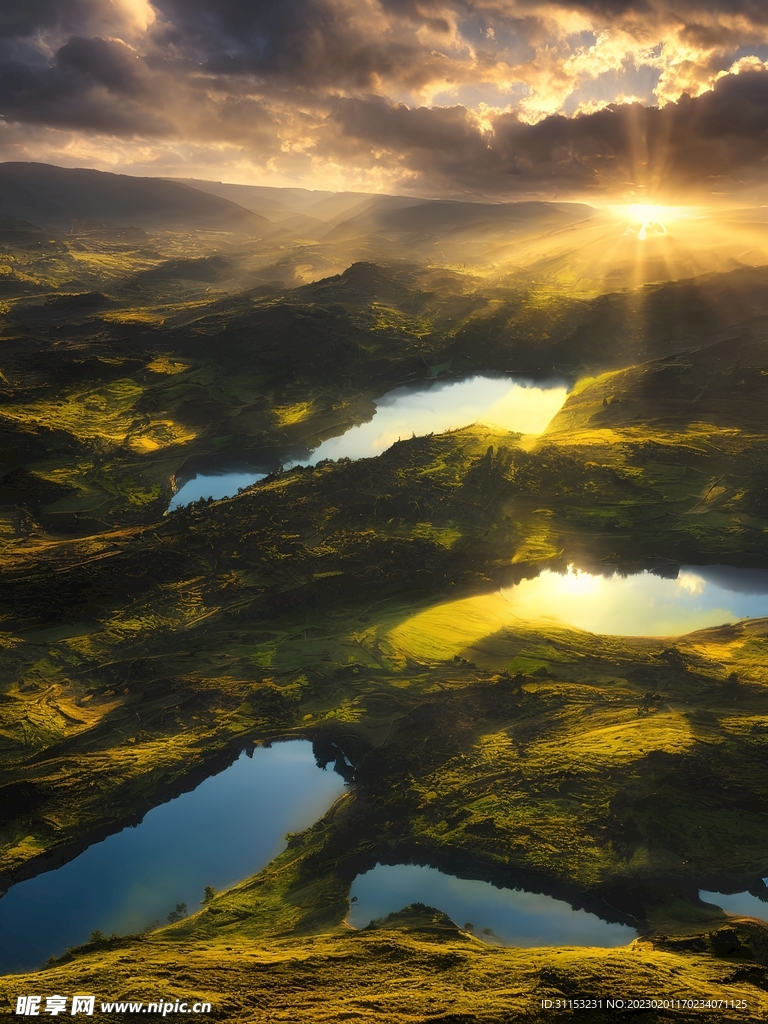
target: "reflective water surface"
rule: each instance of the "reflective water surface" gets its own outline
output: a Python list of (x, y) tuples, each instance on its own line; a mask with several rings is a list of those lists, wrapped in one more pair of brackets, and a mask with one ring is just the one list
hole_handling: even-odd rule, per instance
[(248, 487), (264, 478), (268, 474), (245, 470), (218, 474), (199, 474), (184, 483), (174, 495), (168, 507), (169, 511), (182, 507), (201, 498), (206, 499), (210, 497), (216, 500), (233, 496), (237, 494), (239, 489)]
[[(416, 387), (398, 387), (377, 400), (375, 416), (369, 422), (350, 428), (343, 435), (323, 441), (304, 464), (314, 465), (323, 459), (364, 458), (379, 455), (399, 439), (443, 432), (476, 423), (532, 434), (541, 433), (565, 401), (566, 387), (560, 384), (542, 388), (510, 377), (489, 377), (480, 375), (462, 381), (434, 382)], [(169, 511), (201, 498), (234, 496), (238, 489), (263, 479), (265, 474), (240, 470), (218, 474), (199, 474), (184, 484), (174, 496)]]
[(704, 567), (682, 566), (676, 579), (668, 579), (646, 572), (623, 577), (593, 575), (570, 568), (565, 575), (548, 572), (502, 592), (513, 613), (523, 618), (558, 620), (591, 632), (607, 634), (660, 636), (683, 633), (748, 617), (768, 616), (768, 571), (717, 566)]
[(566, 903), (548, 896), (507, 889), (499, 889), (484, 881), (460, 879), (430, 867), (403, 864), (392, 866), (378, 864), (374, 869), (356, 878), (351, 888), (351, 898), (357, 898), (351, 905), (349, 921), (356, 928), (365, 927), (370, 921), (397, 911), (415, 902), (420, 902), (444, 912), (461, 927), (471, 924), (474, 935), (486, 941), (527, 947), (569, 945), (614, 947), (630, 943), (638, 934), (625, 924), (610, 924), (583, 910), (574, 910)]
[(243, 755), (225, 771), (202, 782), (196, 789), (150, 811), (140, 824), (95, 844), (70, 863), (12, 887), (0, 901), (0, 974), (37, 967), (49, 956), (86, 941), (93, 930), (122, 933), (136, 931), (157, 919), (164, 924), (168, 913), (179, 903), (187, 903), (190, 913), (199, 909), (205, 885), (223, 888), (258, 871), (285, 847), (285, 833), (309, 827), (344, 791), (344, 781), (334, 772), (317, 769), (309, 741), (292, 741), (254, 750), (252, 759)]
[(401, 387), (390, 392), (377, 401), (377, 412), (371, 421), (352, 428), (341, 436), (324, 441), (313, 453), (310, 465), (323, 459), (362, 458), (379, 455), (400, 439), (447, 431), (476, 423), (528, 434), (541, 434), (566, 399), (566, 387), (561, 385), (544, 388), (508, 378), (476, 376), (459, 382), (437, 382), (423, 388)]
[(738, 916), (744, 916), (757, 918), (768, 923), (768, 904), (747, 892), (732, 894), (725, 894), (701, 890), (698, 897), (705, 902), (718, 906), (728, 914)]
[(447, 658), (503, 629), (527, 623), (568, 625), (598, 634), (672, 636), (749, 617), (768, 617), (768, 571), (720, 566), (682, 566), (676, 579), (665, 578), (646, 571), (625, 577), (619, 575), (601, 576), (579, 571), (570, 566), (566, 574), (545, 570), (537, 577), (498, 592), (435, 605), (408, 618), (388, 633), (391, 640), (414, 657)]

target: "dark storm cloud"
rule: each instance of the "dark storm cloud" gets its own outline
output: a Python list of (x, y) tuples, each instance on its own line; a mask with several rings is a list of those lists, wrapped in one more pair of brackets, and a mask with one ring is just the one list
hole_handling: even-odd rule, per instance
[(427, 189), (478, 189), (492, 192), (509, 187), (499, 150), (489, 145), (465, 108), (409, 108), (404, 105), (392, 106), (376, 96), (366, 99), (344, 99), (334, 104), (333, 117), (341, 131), (340, 135), (325, 143), (330, 157), (338, 160), (345, 152), (363, 167), (371, 160), (371, 155), (383, 151), (390, 154), (407, 175), (416, 174)]
[(143, 63), (125, 43), (98, 38), (92, 39), (73, 37), (57, 51), (53, 60), (45, 65), (40, 62), (26, 64), (14, 59), (0, 60), (0, 110), (6, 118), (19, 121), (106, 131), (113, 133), (143, 131), (156, 133), (170, 126), (154, 113), (148, 75)]
[(56, 62), (56, 68), (60, 76), (77, 88), (95, 85), (102, 86), (111, 92), (121, 94), (135, 94), (141, 90), (141, 80), (136, 55), (123, 44), (98, 38), (90, 39), (75, 37), (58, 50)]
[(0, 4), (0, 39), (36, 38), (49, 33), (61, 43), (71, 36), (110, 35), (121, 23), (121, 11), (108, 0), (22, 0), (3, 0)]
[(499, 150), (529, 163), (530, 173), (599, 186), (618, 186), (622, 181), (658, 189), (681, 188), (710, 185), (720, 179), (734, 180), (757, 173), (768, 156), (768, 73), (762, 72), (721, 77), (713, 90), (693, 100), (686, 96), (662, 109), (635, 104), (614, 106), (590, 115), (573, 118), (550, 117), (532, 126), (522, 126), (513, 119), (502, 118), (497, 128)]
[[(303, 175), (329, 167), (389, 187), (504, 194), (519, 191), (702, 187), (726, 189), (764, 173), (768, 75), (741, 66), (718, 80), (737, 60), (768, 44), (768, 3), (761, 0), (555, 0), (73, 0), (3, 0), (0, 9), (0, 113), (16, 146), (28, 127), (80, 133), (76, 138), (144, 139), (157, 167), (176, 145), (209, 149), (213, 163), (236, 151), (244, 165)], [(604, 110), (594, 109), (613, 97), (619, 98)], [(642, 102), (621, 101), (639, 95)]]
[(82, 31), (83, 27), (99, 19), (99, 5), (97, 0), (32, 0), (22, 3), (11, 0), (0, 5), (0, 38), (27, 37), (47, 30), (60, 29), (67, 31)]
[(339, 101), (334, 111), (348, 149), (353, 146), (357, 161), (383, 147), (393, 153), (424, 182), (440, 188), (476, 189), (499, 195), (540, 189), (564, 192), (614, 191), (629, 188), (668, 192), (695, 189), (717, 191), (761, 175), (768, 156), (768, 72), (722, 77), (713, 91), (695, 99), (686, 97), (661, 109), (634, 104), (613, 105), (601, 111), (572, 118), (555, 115), (529, 126), (510, 113), (496, 118), (493, 136), (489, 138), (464, 108), (410, 109), (403, 105), (389, 105), (378, 98)]
[[(714, 0), (710, 2), (702, 0), (612, 0), (557, 0), (556, 7), (609, 17), (629, 15), (644, 17), (652, 16), (670, 20), (684, 20), (692, 15), (703, 14), (716, 18), (720, 16), (741, 16), (759, 23), (768, 22), (768, 11), (763, 0)], [(511, 7), (538, 10), (544, 6), (539, 0), (519, 0)]]
[(248, 0), (156, 0), (155, 6), (162, 16), (163, 28), (156, 31), (156, 40), (204, 62), (207, 71), (214, 74), (258, 76), (285, 86), (325, 86), (369, 88), (377, 77), (396, 78), (411, 84), (428, 80), (436, 58), (418, 44), (412, 34), (391, 34), (385, 39), (368, 29), (364, 19), (356, 19), (354, 8), (325, 0)]

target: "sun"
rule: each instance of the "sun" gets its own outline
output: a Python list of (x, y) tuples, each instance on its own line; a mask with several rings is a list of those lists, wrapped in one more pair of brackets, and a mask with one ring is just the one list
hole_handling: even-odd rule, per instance
[(636, 234), (637, 240), (644, 240), (650, 237), (657, 237), (667, 235), (665, 221), (669, 209), (659, 205), (639, 204), (633, 204), (627, 207), (627, 211), (630, 221), (627, 233)]
[(624, 224), (624, 234), (640, 241), (667, 236), (671, 225), (682, 220), (700, 217), (701, 209), (694, 207), (644, 203), (624, 203), (609, 206), (611, 213)]

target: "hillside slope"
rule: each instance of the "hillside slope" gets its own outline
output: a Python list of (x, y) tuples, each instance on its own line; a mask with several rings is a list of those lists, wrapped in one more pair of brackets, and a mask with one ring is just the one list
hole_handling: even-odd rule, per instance
[(157, 178), (140, 178), (81, 168), (71, 169), (36, 163), (9, 162), (0, 164), (0, 219), (27, 222), (56, 229), (112, 227), (137, 227), (154, 230), (172, 227), (215, 228), (262, 236), (272, 226), (266, 219), (228, 200), (173, 182)]

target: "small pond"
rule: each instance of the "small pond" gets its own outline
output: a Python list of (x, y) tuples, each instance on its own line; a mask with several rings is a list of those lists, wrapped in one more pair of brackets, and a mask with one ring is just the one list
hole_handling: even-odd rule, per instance
[[(398, 387), (377, 400), (375, 416), (366, 423), (351, 428), (342, 435), (322, 442), (306, 462), (292, 464), (314, 464), (325, 459), (376, 457), (400, 439), (457, 429), (476, 422), (529, 434), (541, 433), (565, 401), (567, 389), (560, 383), (544, 387), (507, 377), (491, 377), (479, 375), (460, 381), (437, 381), (417, 387)], [(265, 473), (241, 470), (216, 474), (199, 474), (185, 483), (175, 494), (169, 506), (170, 511), (201, 498), (220, 498), (233, 496), (239, 489), (263, 479)]]
[(179, 903), (186, 903), (191, 914), (199, 909), (205, 885), (221, 889), (260, 870), (285, 847), (285, 834), (309, 827), (344, 791), (344, 781), (334, 771), (318, 770), (309, 741), (292, 741), (254, 750), (252, 759), (243, 754), (226, 770), (205, 780), (194, 790), (148, 812), (141, 823), (93, 845), (73, 861), (12, 887), (0, 901), (0, 974), (39, 967), (47, 957), (86, 941), (93, 930), (122, 933), (137, 931), (154, 921), (165, 923), (167, 914)]
[(762, 901), (748, 892), (732, 894), (726, 894), (701, 890), (698, 897), (703, 901), (718, 906), (729, 915), (753, 917), (768, 923), (768, 903)]
[(573, 910), (568, 903), (543, 895), (496, 887), (484, 881), (460, 879), (430, 867), (404, 864), (391, 866), (380, 865), (357, 877), (352, 885), (349, 923), (358, 929), (364, 927), (371, 921), (402, 909), (412, 903), (420, 902), (444, 912), (461, 927), (469, 924), (477, 937), (492, 943), (530, 947), (570, 945), (612, 947), (624, 945), (636, 938), (637, 932), (625, 925), (605, 922), (595, 915), (582, 910)]

